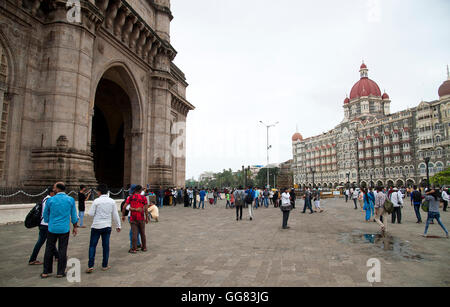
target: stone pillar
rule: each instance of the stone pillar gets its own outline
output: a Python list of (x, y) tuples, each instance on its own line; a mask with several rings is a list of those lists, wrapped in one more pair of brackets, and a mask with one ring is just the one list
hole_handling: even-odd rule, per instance
[(150, 122), (150, 126), (148, 143), (153, 145), (152, 147), (148, 161), (149, 165), (148, 172), (148, 179), (153, 188), (161, 185), (165, 187), (172, 186), (173, 184), (171, 161), (170, 134), (170, 121), (171, 99), (171, 95), (169, 91), (169, 78), (167, 75), (159, 74), (152, 77), (152, 100)]
[[(51, 14), (52, 20), (43, 28), (45, 32), (45, 47), (43, 51), (43, 60), (48, 63), (45, 78), (42, 78), (41, 87), (42, 93), (52, 93), (42, 95), (42, 100), (46, 102), (46, 109), (43, 115), (41, 132), (43, 137), (41, 147), (32, 149), (32, 163), (31, 176), (24, 184), (30, 186), (38, 186), (51, 184), (53, 180), (58, 180), (58, 176), (62, 176), (66, 184), (76, 186), (81, 183), (95, 184), (95, 180), (91, 150), (88, 145), (91, 141), (87, 139), (91, 119), (89, 113), (92, 64), (94, 39), (93, 27), (91, 16), (87, 17), (88, 12), (83, 11), (82, 24), (68, 22), (65, 1), (57, 1), (55, 9)], [(47, 173), (43, 171), (45, 166), (51, 169), (55, 165), (61, 168), (58, 174), (51, 171)], [(66, 147), (58, 146), (61, 135), (65, 136)], [(60, 164), (62, 158), (65, 162)]]

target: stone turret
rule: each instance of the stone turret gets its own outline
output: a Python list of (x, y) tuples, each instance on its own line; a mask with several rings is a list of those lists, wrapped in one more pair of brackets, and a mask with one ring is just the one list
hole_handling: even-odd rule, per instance
[(153, 0), (154, 5), (156, 8), (156, 33), (164, 40), (170, 43), (170, 23), (173, 18), (170, 8), (170, 0)]

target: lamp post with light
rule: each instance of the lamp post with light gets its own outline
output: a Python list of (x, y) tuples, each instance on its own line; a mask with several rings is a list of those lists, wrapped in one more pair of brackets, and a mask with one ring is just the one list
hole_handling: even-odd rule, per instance
[(271, 187), (270, 186), (269, 177), (269, 149), (273, 146), (269, 145), (269, 128), (274, 127), (280, 122), (276, 122), (275, 124), (271, 125), (267, 125), (261, 121), (259, 122), (265, 126), (266, 126), (267, 130), (267, 167), (266, 165), (267, 171), (267, 188)]

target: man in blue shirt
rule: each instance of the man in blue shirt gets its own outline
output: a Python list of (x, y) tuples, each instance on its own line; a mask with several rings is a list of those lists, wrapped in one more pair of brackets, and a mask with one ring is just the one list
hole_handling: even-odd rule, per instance
[(70, 223), (73, 223), (73, 235), (76, 236), (77, 232), (77, 225), (78, 219), (75, 202), (74, 198), (68, 196), (64, 192), (66, 188), (63, 182), (57, 182), (53, 188), (56, 195), (47, 200), (43, 215), (44, 222), (48, 224), (48, 233), (47, 242), (44, 259), (44, 268), (40, 278), (47, 278), (53, 271), (53, 256), (56, 251), (56, 242), (58, 242), (58, 251), (59, 258), (57, 272), (57, 277), (60, 278), (65, 276), (65, 271), (67, 263), (67, 250), (70, 232)]
[(204, 189), (203, 187), (199, 193), (200, 199), (198, 207), (199, 209), (201, 204), (202, 204), (202, 209), (204, 209), (204, 202), (206, 194), (206, 191)]

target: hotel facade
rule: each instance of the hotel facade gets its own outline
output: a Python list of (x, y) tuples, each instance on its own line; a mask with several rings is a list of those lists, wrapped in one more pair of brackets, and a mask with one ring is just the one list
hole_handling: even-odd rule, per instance
[(430, 102), (422, 101), (417, 107), (390, 114), (391, 99), (387, 93), (382, 94), (377, 83), (369, 79), (367, 66), (363, 63), (360, 68), (360, 79), (353, 87), (350, 94), (344, 101), (344, 119), (339, 125), (323, 134), (305, 139), (298, 131), (292, 137), (293, 158), (292, 169), (295, 184), (301, 187), (310, 186), (333, 188), (340, 186), (398, 186), (427, 185), (427, 162), (430, 177), (450, 166), (449, 151), (450, 107), (450, 75), (447, 71), (447, 79), (438, 89), (439, 99)]

